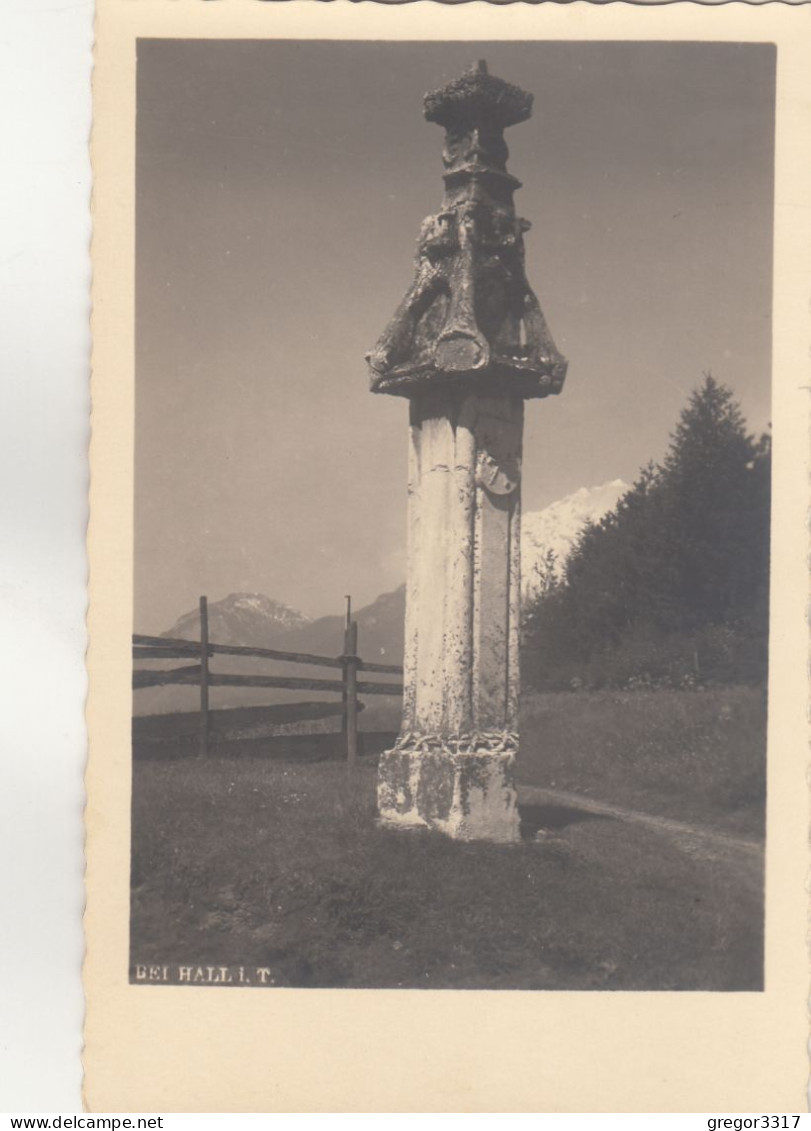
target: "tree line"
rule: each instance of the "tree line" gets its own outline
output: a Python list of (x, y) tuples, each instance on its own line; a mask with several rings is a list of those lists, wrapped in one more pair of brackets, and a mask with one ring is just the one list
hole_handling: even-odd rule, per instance
[(731, 390), (707, 374), (682, 411), (663, 463), (647, 465), (618, 505), (598, 523), (587, 525), (561, 571), (551, 552), (542, 564), (540, 592), (524, 613), (523, 675), (530, 685), (548, 689), (587, 687), (692, 686), (714, 683), (759, 683), (765, 681), (767, 669), (770, 497), (770, 435), (751, 436)]

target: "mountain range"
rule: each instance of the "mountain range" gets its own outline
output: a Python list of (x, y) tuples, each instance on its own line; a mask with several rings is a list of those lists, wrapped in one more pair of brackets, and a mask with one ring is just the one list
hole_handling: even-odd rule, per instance
[[(208, 604), (209, 639), (218, 643), (236, 645), (273, 646), (267, 642), (277, 639), (279, 635), (297, 631), (310, 624), (311, 620), (303, 614), (262, 594), (232, 593), (224, 599)], [(173, 638), (199, 640), (200, 628), (199, 610), (195, 609), (179, 618), (165, 635)]]
[[(343, 650), (344, 616), (334, 615), (312, 619), (263, 594), (235, 593), (209, 604), (209, 639), (217, 643), (247, 645), (334, 656)], [(619, 479), (591, 488), (583, 488), (539, 511), (525, 513), (522, 518), (522, 569), (524, 597), (532, 596), (540, 582), (539, 566), (549, 550), (554, 551), (557, 569), (561, 569), (586, 523), (595, 522), (614, 507), (629, 486)], [(404, 636), (405, 584), (352, 614), (358, 625), (359, 653), (368, 660), (397, 664), (402, 663)], [(138, 715), (194, 709), (197, 693), (194, 687), (170, 686), (141, 690), (135, 697), (135, 709)], [(276, 695), (264, 689), (217, 689), (217, 706), (253, 705), (291, 696), (289, 692)], [(168, 637), (195, 640), (200, 638), (199, 613), (196, 609), (182, 615), (163, 635)], [(216, 657), (217, 671), (255, 671), (257, 662), (231, 657)], [(301, 668), (287, 665), (284, 674), (302, 675)], [(273, 672), (281, 675), (281, 668), (274, 666)]]

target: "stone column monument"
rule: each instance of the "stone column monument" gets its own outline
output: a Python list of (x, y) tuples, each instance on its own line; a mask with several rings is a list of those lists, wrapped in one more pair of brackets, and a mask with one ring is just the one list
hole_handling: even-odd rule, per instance
[(404, 709), (401, 733), (394, 748), (384, 753), (379, 766), (378, 803), (381, 824), (396, 827), (433, 827), (455, 838), (510, 842), (519, 837), (514, 770), (518, 741), (520, 580), (520, 484), (524, 400), (560, 393), (568, 364), (557, 351), (525, 274), (523, 236), (531, 225), (514, 213), (513, 194), (520, 184), (508, 171), (504, 128), (530, 118), (533, 96), (489, 74), (482, 60), (447, 87), (424, 96), (425, 119), (445, 127), (445, 191), (441, 212), (424, 220), (418, 243), (415, 279), (368, 359), (372, 392), (404, 396), (410, 400), (409, 518)]

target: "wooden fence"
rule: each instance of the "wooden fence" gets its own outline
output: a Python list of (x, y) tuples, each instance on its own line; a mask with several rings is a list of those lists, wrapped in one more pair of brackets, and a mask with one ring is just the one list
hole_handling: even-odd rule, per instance
[[(179, 683), (199, 686), (200, 708), (199, 752), (204, 758), (209, 752), (210, 722), (209, 689), (215, 687), (277, 688), (292, 690), (308, 690), (341, 694), (342, 729), (345, 734), (347, 761), (351, 767), (356, 763), (358, 750), (357, 725), (360, 695), (402, 695), (402, 684), (358, 680), (359, 671), (402, 676), (403, 667), (364, 661), (358, 654), (358, 625), (352, 618), (348, 601), (343, 654), (332, 657), (254, 647), (210, 643), (207, 598), (203, 595), (199, 601), (200, 641), (151, 636), (137, 634), (133, 636), (133, 658), (135, 662), (146, 660), (194, 660), (190, 664), (169, 669), (133, 668), (133, 690)], [(340, 678), (332, 679), (256, 674), (226, 674), (211, 671), (209, 661), (216, 655), (239, 656), (297, 664), (340, 669)]]

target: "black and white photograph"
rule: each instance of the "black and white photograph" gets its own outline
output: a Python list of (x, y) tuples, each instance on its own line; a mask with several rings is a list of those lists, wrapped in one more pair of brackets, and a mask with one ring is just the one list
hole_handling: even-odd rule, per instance
[(810, 174), (807, 110), (811, 58), (800, 11), (785, 5), (489, 4), (100, 0), (94, 70), (93, 355), (91, 467), (84, 1095), (88, 1109), (205, 1112), (758, 1112), (802, 1110), (807, 1082), (807, 506)]
[(769, 652), (773, 244), (776, 48), (770, 41), (389, 41), (142, 38), (136, 42), (133, 626), (129, 984), (137, 986), (342, 989), (747, 992), (764, 991), (764, 868)]

